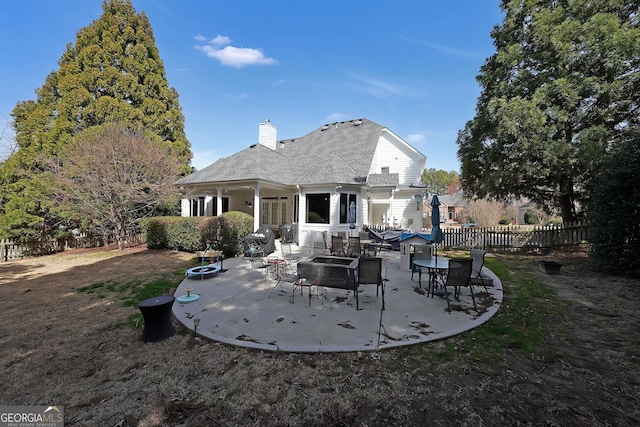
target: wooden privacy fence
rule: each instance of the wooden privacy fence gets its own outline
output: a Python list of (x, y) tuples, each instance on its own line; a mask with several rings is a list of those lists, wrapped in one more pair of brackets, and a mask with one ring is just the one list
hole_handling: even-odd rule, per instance
[[(531, 250), (546, 247), (556, 248), (560, 246), (582, 244), (589, 240), (589, 225), (581, 223), (541, 226), (507, 226), (466, 228), (468, 229), (448, 228), (443, 230), (445, 239), (441, 247), (468, 250), (475, 248), (479, 248), (492, 251), (508, 251)], [(71, 249), (99, 247), (116, 243), (115, 237), (110, 235), (99, 235), (81, 234), (81, 235), (43, 241), (37, 240), (22, 241), (12, 240), (0, 240), (0, 262), (31, 256), (44, 255)], [(131, 234), (128, 238), (129, 243), (134, 244), (142, 243), (143, 239), (141, 234)]]
[[(116, 243), (116, 238), (112, 235), (96, 235), (87, 233), (83, 233), (78, 235), (54, 239), (40, 240), (33, 239), (27, 240), (0, 240), (0, 262), (11, 261), (9, 260), (20, 259), (26, 256), (37, 256), (51, 254), (69, 249), (75, 249), (99, 247)], [(130, 244), (140, 244), (143, 240), (142, 234), (134, 233), (127, 236), (127, 239)]]
[(530, 250), (545, 247), (557, 248), (561, 246), (582, 244), (589, 240), (589, 225), (582, 223), (573, 223), (571, 224), (563, 224), (543, 226), (514, 226), (478, 227), (463, 229), (444, 229), (445, 241), (440, 245), (444, 247), (468, 250), (474, 248), (497, 251), (507, 251)]

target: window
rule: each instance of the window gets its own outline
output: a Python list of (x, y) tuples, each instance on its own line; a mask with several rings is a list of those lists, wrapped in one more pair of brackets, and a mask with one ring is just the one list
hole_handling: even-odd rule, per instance
[(203, 197), (196, 197), (198, 198), (193, 198), (191, 201), (191, 209), (190, 216), (204, 216), (205, 214), (205, 198)]
[(263, 201), (262, 204), (262, 212), (261, 210), (262, 218), (261, 223), (267, 225), (265, 224), (269, 224), (269, 202), (267, 201)]
[(322, 223), (329, 224), (330, 222), (329, 214), (330, 208), (330, 193), (321, 193), (317, 194), (306, 194), (306, 223)]
[(286, 222), (287, 218), (287, 207), (286, 200), (281, 203), (281, 219), (283, 225)]
[(356, 207), (357, 205), (357, 194), (341, 193), (340, 195), (339, 220), (340, 224), (345, 224), (349, 223), (349, 208), (352, 201)]
[[(214, 197), (211, 198), (211, 204), (212, 208), (211, 211), (211, 215), (216, 216), (217, 216), (218, 208), (218, 198), (214, 196)], [(222, 209), (221, 213), (224, 213), (229, 211), (229, 198), (227, 197), (222, 197)]]
[(211, 200), (211, 204), (212, 208), (211, 213), (212, 216), (216, 216), (217, 214), (217, 197), (213, 197)]
[(385, 167), (381, 167), (381, 174), (389, 174), (390, 172), (389, 167), (387, 166)]

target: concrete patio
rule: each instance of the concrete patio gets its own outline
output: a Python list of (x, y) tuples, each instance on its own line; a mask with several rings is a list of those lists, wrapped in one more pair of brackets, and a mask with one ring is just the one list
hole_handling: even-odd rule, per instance
[[(226, 259), (223, 263), (223, 271), (203, 280), (199, 278), (185, 278), (176, 291), (176, 298), (187, 294), (186, 288), (192, 288), (191, 293), (201, 296), (195, 301), (186, 303), (174, 302), (173, 316), (189, 330), (194, 331), (194, 319), (201, 319), (195, 333), (201, 337), (237, 346), (272, 351), (297, 352), (332, 352), (373, 351), (446, 338), (481, 325), (497, 312), (503, 300), (502, 284), (496, 276), (485, 267), (483, 276), (493, 279), (493, 285), (485, 289), (481, 286), (474, 286), (479, 312), (474, 311), (468, 288), (462, 288), (459, 302), (451, 297), (452, 313), (448, 313), (446, 298), (437, 296), (433, 297), (425, 295), (426, 277), (423, 273), (423, 286), (419, 289), (417, 275), (411, 281), (411, 272), (400, 270), (400, 252), (383, 250), (379, 256), (383, 258), (383, 276), (386, 280), (385, 295), (386, 309), (382, 311), (382, 296), (376, 296), (376, 285), (361, 286), (359, 296), (360, 310), (356, 310), (354, 294), (341, 289), (319, 288), (320, 296), (316, 297), (314, 292), (310, 306), (306, 288), (302, 297), (298, 292), (292, 300), (292, 283), (283, 282), (275, 288), (276, 281), (265, 277), (260, 269), (252, 271), (250, 260), (243, 258)], [(311, 256), (309, 248), (294, 247), (293, 252), (305, 257)], [(277, 251), (268, 256), (282, 258), (280, 242), (277, 241)]]

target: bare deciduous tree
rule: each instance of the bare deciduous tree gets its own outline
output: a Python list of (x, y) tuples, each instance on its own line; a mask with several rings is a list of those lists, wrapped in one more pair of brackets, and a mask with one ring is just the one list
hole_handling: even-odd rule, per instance
[(176, 193), (173, 183), (177, 178), (182, 164), (176, 157), (171, 155), (167, 146), (146, 137), (139, 131), (134, 132), (125, 130), (112, 123), (97, 130), (93, 128), (84, 134), (59, 158), (49, 162), (50, 168), (47, 176), (50, 180), (48, 186), (60, 210), (70, 217), (74, 217), (91, 224), (97, 230), (114, 233), (121, 249), (127, 245), (127, 233), (136, 227), (142, 218), (155, 214), (160, 206), (166, 205)]
[(469, 215), (475, 221), (478, 226), (485, 227), (497, 225), (503, 214), (504, 210), (504, 206), (502, 202), (486, 199), (476, 199), (478, 200), (473, 200), (468, 203)]

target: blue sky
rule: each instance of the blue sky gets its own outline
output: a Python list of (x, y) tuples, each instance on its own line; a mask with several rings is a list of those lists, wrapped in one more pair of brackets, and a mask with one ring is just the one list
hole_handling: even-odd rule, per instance
[[(269, 118), (277, 128), (277, 139), (300, 137), (326, 123), (365, 117), (387, 127), (427, 156), (426, 168), (458, 170), (456, 135), (473, 116), (480, 89), (475, 79), (484, 60), (495, 51), (490, 34), (491, 28), (503, 21), (498, 0), (459, 0), (454, 2), (418, 0), (284, 1), (256, 2), (252, 0), (187, 1), (181, 0), (132, 0), (137, 12), (145, 12), (150, 21), (170, 85), (178, 91), (194, 158), (192, 164), (199, 169), (258, 141), (258, 124)], [(7, 2), (2, 8), (4, 18), (0, 27), (0, 49), (3, 58), (0, 67), (0, 132), (17, 102), (35, 98), (35, 90), (43, 84), (47, 74), (54, 70), (68, 43), (75, 43), (75, 33), (102, 14), (102, 0), (24, 0)]]

